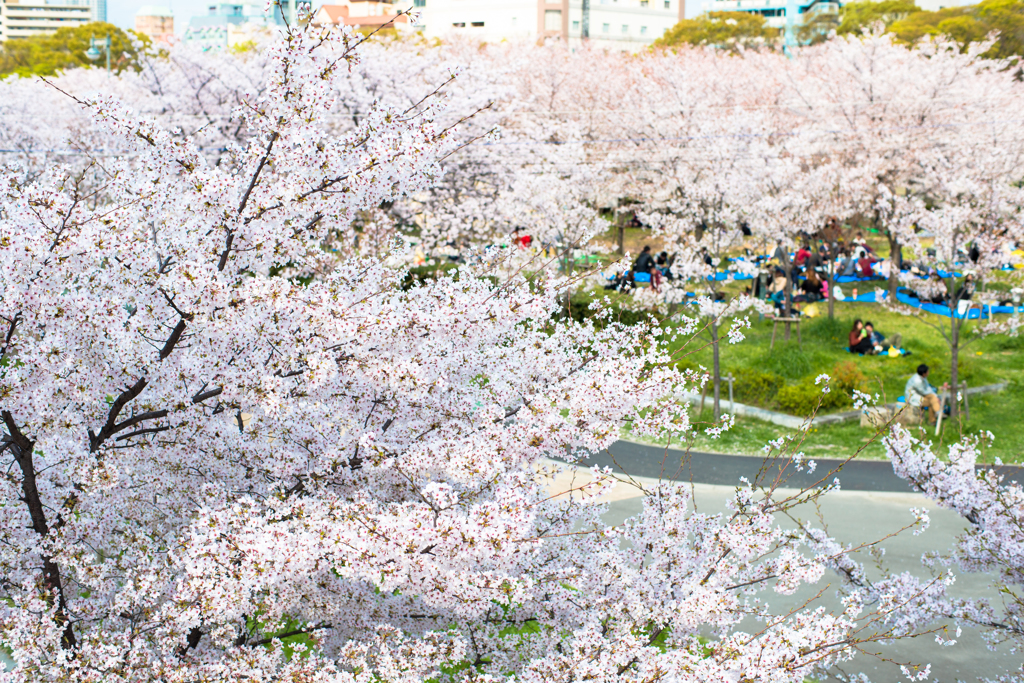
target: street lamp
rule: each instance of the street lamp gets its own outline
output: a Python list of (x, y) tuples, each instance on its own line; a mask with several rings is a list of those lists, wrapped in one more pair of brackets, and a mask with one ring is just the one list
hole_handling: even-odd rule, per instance
[(109, 33), (104, 39), (90, 38), (90, 48), (85, 52), (85, 56), (91, 61), (95, 61), (99, 59), (101, 55), (101, 51), (106, 55), (106, 68), (109, 76), (111, 68), (110, 61), (111, 39)]

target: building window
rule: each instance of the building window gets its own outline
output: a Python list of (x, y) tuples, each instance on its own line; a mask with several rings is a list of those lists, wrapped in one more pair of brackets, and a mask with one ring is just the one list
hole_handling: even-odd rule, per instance
[(471, 26), (474, 27), (484, 27), (485, 23), (481, 21), (477, 22), (471, 22)]
[(602, 32), (605, 33), (609, 33), (610, 31), (610, 24), (606, 23), (602, 23)]
[(572, 27), (574, 31), (578, 31), (580, 28), (580, 21), (578, 21), (574, 20), (572, 23)]
[(561, 27), (562, 15), (561, 10), (546, 10), (544, 14), (544, 27), (546, 31), (560, 31)]
[(621, 33), (624, 34), (628, 34), (629, 30), (629, 29), (628, 25), (623, 24), (621, 27)]
[(640, 29), (640, 35), (643, 36), (647, 34), (647, 27), (645, 26), (641, 26)]
[(466, 22), (453, 22), (452, 26), (458, 28), (464, 28), (466, 24), (464, 23)]
[(414, 0), (413, 5), (415, 7), (425, 7), (426, 3), (426, 0)]
[(670, 0), (664, 0), (664, 9), (669, 9), (671, 8), (671, 4)]
[(643, 8), (647, 8), (649, 5), (649, 0), (641, 0), (640, 3), (640, 7)]

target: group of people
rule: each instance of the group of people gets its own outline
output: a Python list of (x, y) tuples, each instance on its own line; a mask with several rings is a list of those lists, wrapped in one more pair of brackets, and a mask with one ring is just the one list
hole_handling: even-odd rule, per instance
[(608, 290), (627, 291), (636, 287), (638, 281), (649, 281), (650, 285), (654, 290), (659, 291), (662, 281), (676, 279), (671, 269), (675, 256), (669, 256), (668, 251), (662, 251), (655, 257), (650, 246), (646, 244), (628, 272), (618, 273), (612, 281), (604, 287)]
[(849, 352), (867, 355), (875, 355), (886, 353), (892, 348), (901, 349), (902, 337), (898, 332), (889, 340), (879, 332), (875, 330), (873, 323), (869, 321), (865, 322), (860, 319), (856, 319), (849, 334)]

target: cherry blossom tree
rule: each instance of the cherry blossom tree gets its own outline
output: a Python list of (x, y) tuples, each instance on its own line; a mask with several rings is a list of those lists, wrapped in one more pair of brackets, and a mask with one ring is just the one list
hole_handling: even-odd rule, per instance
[[(586, 451), (607, 447), (627, 422), (639, 435), (691, 429), (675, 397), (696, 378), (676, 372), (658, 327), (552, 321), (560, 291), (519, 277), (497, 284), (473, 266), (412, 288), (381, 260), (324, 251), (325, 239), (350, 230), (359, 213), (421, 193), (444, 172), (440, 163), (459, 142), (439, 120), (441, 101), (415, 109), (377, 104), (346, 134), (330, 130), (340, 79), (357, 58), (351, 36), (305, 27), (269, 47), (267, 73), (233, 114), (246, 132), (214, 163), (194, 138), (110, 97), (69, 94), (127, 153), (104, 160), (101, 188), (85, 188), (61, 165), (31, 179), (5, 172), (0, 220), (0, 389), (5, 475), (1, 482), (0, 640), (13, 656), (12, 681), (347, 681), (647, 679), (797, 681), (853, 656), (865, 640), (913, 635), (917, 629), (891, 600), (868, 612), (872, 594), (856, 594), (835, 614), (815, 607), (774, 612), (758, 596), (769, 590), (785, 595), (843, 562), (845, 552), (812, 526), (783, 531), (773, 516), (825, 494), (828, 488), (783, 495), (774, 487), (740, 486), (726, 515), (698, 513), (684, 484), (645, 487), (643, 511), (614, 528), (600, 521), (606, 507), (553, 496), (542, 483)], [(598, 496), (616, 482), (597, 471), (582, 493)]]
[(856, 168), (871, 178), (853, 198), (878, 231), (887, 237), (892, 264), (889, 277), (889, 296), (895, 298), (902, 246), (915, 246), (913, 224), (904, 220), (904, 214), (893, 209), (893, 196), (906, 196), (926, 201), (935, 199), (934, 157), (959, 158), (966, 164), (974, 154), (984, 155), (994, 139), (1016, 139), (1020, 124), (1002, 114), (1019, 106), (1019, 90), (1012, 85), (1013, 74), (1006, 64), (980, 59), (987, 45), (961, 51), (959, 44), (945, 39), (930, 40), (912, 49), (893, 42), (891, 36), (878, 31), (860, 36), (844, 36), (797, 52), (787, 80), (787, 94), (782, 97), (804, 121), (804, 134), (822, 155), (833, 156), (848, 168)]

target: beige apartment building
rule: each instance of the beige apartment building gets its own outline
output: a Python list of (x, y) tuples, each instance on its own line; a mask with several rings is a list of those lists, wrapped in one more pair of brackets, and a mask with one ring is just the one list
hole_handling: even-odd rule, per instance
[(51, 33), (62, 27), (72, 27), (82, 25), (94, 20), (93, 7), (89, 0), (0, 0), (0, 42), (34, 35)]
[(140, 8), (135, 15), (135, 31), (149, 37), (155, 42), (162, 42), (169, 43), (174, 37), (174, 16), (171, 8), (162, 6), (147, 5)]

